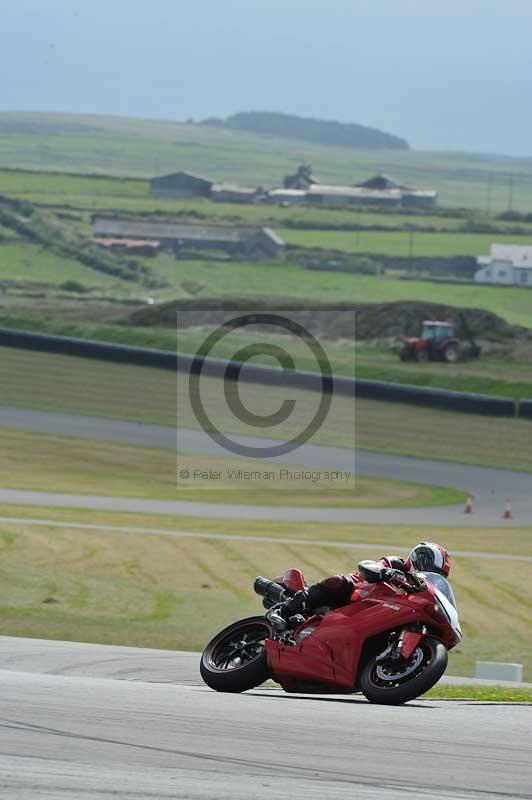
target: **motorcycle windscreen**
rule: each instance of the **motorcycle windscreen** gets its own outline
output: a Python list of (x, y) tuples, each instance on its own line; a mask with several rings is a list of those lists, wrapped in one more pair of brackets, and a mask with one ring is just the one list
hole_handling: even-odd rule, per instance
[(419, 574), (427, 580), (444, 595), (447, 600), (457, 609), (457, 603), (451, 586), (445, 577), (438, 573), (430, 572), (420, 572)]
[(432, 584), (435, 589), (438, 600), (443, 608), (450, 624), (460, 640), (463, 636), (460, 625), (456, 601), (452, 588), (446, 578), (437, 573), (429, 572), (418, 573), (423, 576), (426, 580)]

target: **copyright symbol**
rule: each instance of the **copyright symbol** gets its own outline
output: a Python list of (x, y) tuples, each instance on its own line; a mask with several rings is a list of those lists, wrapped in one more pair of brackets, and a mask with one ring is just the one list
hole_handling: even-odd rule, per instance
[[(332, 399), (331, 389), (332, 369), (324, 349), (314, 336), (299, 323), (287, 317), (276, 314), (253, 312), (226, 321), (207, 336), (196, 353), (189, 373), (189, 395), (193, 411), (204, 432), (214, 441), (232, 453), (249, 458), (270, 458), (290, 453), (309, 440), (323, 424), (329, 411)], [(310, 350), (319, 367), (318, 380), (322, 380), (318, 408), (308, 425), (290, 440), (263, 447), (250, 446), (230, 439), (220, 431), (209, 416), (202, 401), (200, 390), (200, 379), (205, 360), (219, 341), (228, 334), (244, 327), (257, 325), (287, 332), (301, 340)], [(224, 376), (223, 389), (226, 402), (233, 415), (240, 421), (255, 428), (270, 428), (287, 420), (294, 412), (296, 400), (286, 398), (274, 413), (267, 415), (253, 413), (244, 406), (238, 391), (238, 381), (244, 365), (254, 356), (267, 355), (276, 359), (282, 368), (278, 373), (282, 375), (295, 370), (294, 360), (288, 352), (276, 344), (262, 342), (241, 347), (227, 364)]]
[(189, 478), (190, 477), (190, 473), (189, 470), (185, 469), (181, 469), (179, 474), (181, 479), (185, 480)]

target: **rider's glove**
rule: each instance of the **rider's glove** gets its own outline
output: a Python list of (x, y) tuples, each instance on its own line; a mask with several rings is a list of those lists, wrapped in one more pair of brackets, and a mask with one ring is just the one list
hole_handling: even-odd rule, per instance
[(410, 575), (415, 590), (421, 592), (426, 589), (426, 584), (423, 578), (414, 573)]
[(275, 629), (279, 631), (284, 631), (289, 627), (293, 627), (303, 620), (301, 612), (305, 610), (307, 599), (307, 595), (305, 591), (299, 591), (294, 596), (270, 609), (266, 616)]
[(381, 572), (381, 580), (389, 582), (398, 579), (404, 582), (405, 577), (402, 571), (390, 568), (383, 568)]
[(287, 621), (292, 617), (303, 612), (305, 610), (307, 603), (307, 591), (301, 590), (288, 600), (276, 607), (276, 611)]

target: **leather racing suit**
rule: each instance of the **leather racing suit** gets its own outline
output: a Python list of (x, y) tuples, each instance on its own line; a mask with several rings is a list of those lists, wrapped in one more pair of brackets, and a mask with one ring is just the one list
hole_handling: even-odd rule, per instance
[(286, 620), (305, 609), (309, 611), (324, 607), (336, 608), (348, 604), (357, 585), (365, 581), (374, 582), (385, 580), (396, 571), (405, 573), (409, 571), (404, 559), (396, 556), (386, 556), (377, 561), (368, 560), (360, 562), (356, 573), (348, 574), (341, 574), (330, 576), (316, 583), (297, 593), (278, 607), (281, 616)]

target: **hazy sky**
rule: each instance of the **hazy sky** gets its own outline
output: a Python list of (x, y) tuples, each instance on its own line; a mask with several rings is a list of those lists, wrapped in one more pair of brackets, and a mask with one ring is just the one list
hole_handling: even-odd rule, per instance
[(528, 0), (265, 0), (130, 0), (4, 0), (1, 16), (0, 73), (2, 77), (0, 110), (46, 110), (105, 113), (180, 120), (252, 109), (280, 111), (362, 123), (406, 137), (414, 148), (463, 150), (532, 156), (532, 2)]

